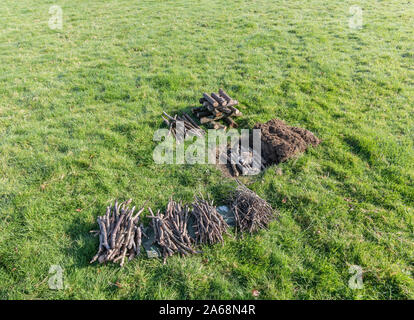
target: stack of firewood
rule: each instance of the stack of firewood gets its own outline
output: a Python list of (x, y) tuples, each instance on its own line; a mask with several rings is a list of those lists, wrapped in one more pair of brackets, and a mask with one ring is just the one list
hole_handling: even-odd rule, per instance
[(260, 229), (267, 228), (270, 222), (276, 217), (272, 208), (265, 200), (261, 198), (255, 193), (243, 185), (239, 185), (235, 193), (232, 205), (232, 210), (234, 214), (236, 222), (236, 229), (243, 232), (246, 231), (250, 233), (256, 232)]
[(195, 219), (195, 223), (193, 227), (195, 231), (195, 242), (198, 244), (212, 244), (220, 242), (221, 244), (223, 241), (223, 235), (228, 233), (228, 224), (224, 220), (221, 214), (217, 211), (216, 206), (213, 205), (213, 201), (206, 201), (200, 194), (200, 197), (195, 197), (195, 200), (192, 204), (193, 208), (192, 214)]
[(165, 112), (164, 111), (162, 116), (164, 123), (168, 126), (169, 130), (169, 135), (172, 134), (176, 140), (178, 144), (182, 142), (189, 136), (197, 136), (201, 137), (205, 135), (205, 131), (197, 125), (197, 124), (186, 112), (181, 116), (176, 115), (172, 117)]
[(162, 249), (162, 255), (164, 259), (164, 264), (168, 257), (173, 255), (175, 253), (180, 253), (182, 256), (195, 253), (198, 252), (192, 248), (192, 241), (188, 233), (187, 226), (189, 215), (189, 210), (188, 206), (184, 206), (180, 203), (175, 202), (171, 197), (170, 200), (165, 211), (165, 214), (160, 214), (159, 210), (155, 216), (153, 212), (149, 207), (151, 222), (155, 236), (155, 240)]
[(265, 161), (262, 156), (255, 151), (251, 147), (245, 148), (241, 148), (237, 145), (233, 148), (229, 147), (224, 151), (220, 153), (220, 158), (223, 163), (227, 163), (228, 166), (230, 166), (233, 176), (246, 175), (254, 175), (265, 169)]
[(233, 99), (223, 90), (219, 88), (219, 93), (211, 93), (211, 95), (204, 93), (202, 98), (198, 101), (203, 105), (192, 109), (193, 114), (199, 119), (201, 124), (208, 124), (210, 128), (217, 129), (226, 129), (227, 127), (215, 121), (218, 120), (223, 119), (229, 127), (233, 128), (237, 128), (237, 125), (232, 118), (233, 117), (241, 116), (243, 114), (235, 107), (238, 103), (238, 101)]
[(124, 264), (126, 256), (131, 261), (135, 256), (140, 254), (142, 229), (142, 225), (139, 225), (139, 217), (145, 208), (140, 209), (134, 216), (135, 206), (131, 209), (128, 207), (132, 200), (128, 200), (127, 202), (119, 203), (115, 200), (115, 204), (107, 207), (106, 214), (97, 218), (97, 220), (100, 230), (98, 231), (94, 231), (99, 237), (99, 248), (97, 254), (92, 258), (91, 263), (95, 262), (97, 259), (99, 263), (109, 262), (120, 263), (121, 268)]

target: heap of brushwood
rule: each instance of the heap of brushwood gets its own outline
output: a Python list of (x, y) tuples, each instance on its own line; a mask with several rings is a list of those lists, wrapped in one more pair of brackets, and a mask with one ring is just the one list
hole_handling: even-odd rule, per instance
[(276, 217), (272, 208), (265, 200), (261, 198), (255, 193), (243, 185), (240, 185), (236, 190), (232, 205), (232, 210), (234, 214), (236, 222), (236, 229), (243, 232), (246, 231), (252, 233), (268, 227), (269, 223), (276, 218)]
[(233, 176), (246, 175), (254, 175), (265, 169), (266, 162), (260, 154), (250, 147), (241, 147), (240, 144), (237, 144), (232, 147), (234, 148), (229, 147), (224, 151), (220, 155), (221, 161), (229, 166), (230, 166)]
[(95, 232), (99, 235), (99, 248), (97, 253), (92, 259), (90, 263), (94, 263), (97, 259), (99, 263), (103, 263), (111, 261), (115, 263), (120, 263), (121, 268), (124, 264), (126, 256), (130, 261), (136, 256), (140, 254), (142, 231), (142, 225), (139, 225), (139, 217), (145, 208), (140, 209), (134, 216), (135, 206), (131, 210), (129, 206), (132, 200), (128, 200), (128, 201), (120, 203), (116, 200), (114, 206), (111, 205), (107, 207), (106, 214), (97, 218), (97, 220), (100, 230)]
[(168, 126), (169, 130), (169, 135), (172, 134), (178, 143), (184, 142), (182, 141), (189, 136), (197, 136), (201, 137), (205, 135), (205, 131), (201, 128), (197, 124), (187, 113), (183, 113), (182, 116), (174, 115), (176, 116), (172, 117), (165, 112), (164, 111), (162, 116), (164, 123)]
[(221, 129), (225, 130), (227, 127), (215, 121), (222, 119), (227, 125), (232, 128), (237, 128), (237, 125), (231, 117), (237, 117), (243, 114), (234, 106), (238, 105), (238, 101), (233, 99), (223, 90), (219, 88), (219, 93), (211, 93), (211, 95), (204, 93), (202, 98), (198, 101), (203, 105), (192, 109), (193, 114), (199, 119), (201, 124), (207, 124), (210, 128), (217, 129)]
[(200, 197), (195, 196), (195, 200), (192, 204), (193, 208), (192, 215), (195, 219), (195, 223), (193, 227), (195, 231), (195, 242), (198, 244), (213, 244), (218, 242), (223, 243), (223, 234), (229, 234), (227, 230), (228, 229), (228, 225), (224, 220), (221, 214), (217, 210), (212, 201), (205, 200), (200, 194)]
[(159, 210), (155, 216), (153, 212), (149, 207), (151, 222), (155, 236), (155, 240), (162, 249), (162, 255), (165, 263), (166, 259), (175, 253), (179, 253), (183, 256), (191, 254), (198, 253), (197, 251), (193, 249), (193, 242), (188, 233), (187, 226), (189, 215), (189, 210), (188, 206), (183, 206), (181, 202), (177, 203), (171, 197), (170, 200), (165, 211), (165, 214), (161, 214)]

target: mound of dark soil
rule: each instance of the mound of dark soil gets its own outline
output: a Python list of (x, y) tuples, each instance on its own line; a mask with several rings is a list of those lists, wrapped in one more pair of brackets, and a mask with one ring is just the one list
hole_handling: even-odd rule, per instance
[(309, 145), (316, 146), (320, 143), (320, 140), (311, 132), (302, 128), (288, 126), (281, 120), (277, 119), (273, 119), (265, 123), (259, 123), (254, 126), (254, 129), (261, 129), (262, 151), (262, 156), (267, 164), (276, 164), (285, 161), (297, 153), (305, 151)]

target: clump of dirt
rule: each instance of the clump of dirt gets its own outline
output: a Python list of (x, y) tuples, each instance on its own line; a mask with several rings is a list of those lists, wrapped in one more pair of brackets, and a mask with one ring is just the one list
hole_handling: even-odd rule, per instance
[(261, 129), (262, 151), (262, 156), (267, 164), (276, 164), (287, 160), (297, 153), (304, 152), (309, 145), (316, 146), (321, 142), (313, 133), (302, 128), (288, 126), (281, 120), (277, 119), (273, 119), (265, 123), (259, 123), (254, 126), (254, 129)]

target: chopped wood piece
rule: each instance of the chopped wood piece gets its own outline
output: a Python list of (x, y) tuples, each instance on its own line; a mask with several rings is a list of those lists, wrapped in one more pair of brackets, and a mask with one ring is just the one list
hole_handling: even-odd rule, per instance
[(217, 107), (219, 104), (218, 102), (214, 100), (211, 96), (206, 93), (203, 93), (203, 96), (206, 101), (210, 103), (213, 107)]
[(237, 123), (233, 122), (235, 121), (229, 117), (225, 117), (224, 120), (229, 126), (229, 127), (234, 128), (238, 128), (238, 127)]
[(203, 112), (198, 112), (196, 115), (199, 119), (206, 116), (210, 116), (212, 113), (208, 111), (201, 111)]
[(228, 127), (224, 126), (217, 122), (211, 119), (210, 123), (209, 121), (209, 126), (214, 129), (219, 130), (226, 130), (227, 128)]
[(204, 124), (214, 121), (214, 120), (208, 117), (204, 117), (200, 118), (200, 123), (203, 124)]
[(211, 97), (218, 102), (218, 104), (222, 106), (226, 106), (227, 105), (227, 101), (222, 97), (221, 97), (215, 93), (211, 93)]

